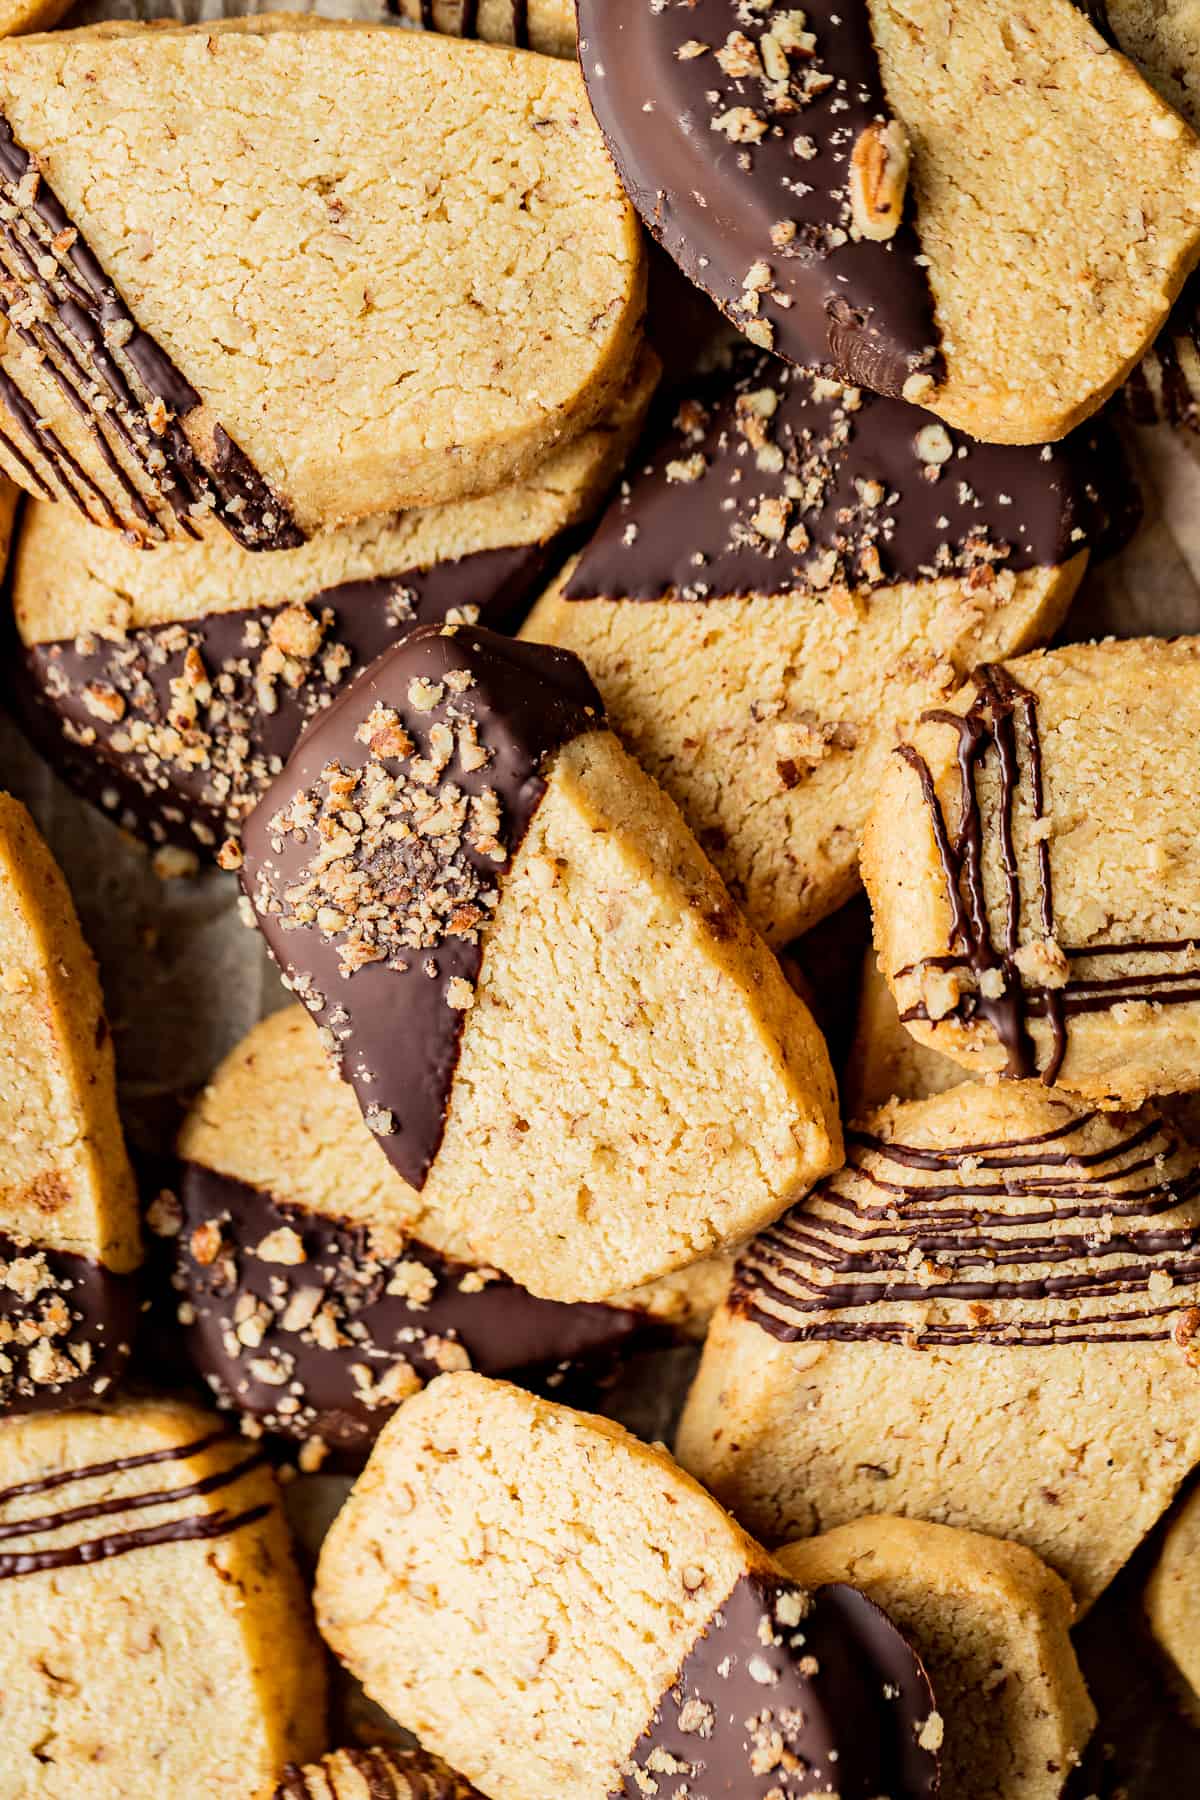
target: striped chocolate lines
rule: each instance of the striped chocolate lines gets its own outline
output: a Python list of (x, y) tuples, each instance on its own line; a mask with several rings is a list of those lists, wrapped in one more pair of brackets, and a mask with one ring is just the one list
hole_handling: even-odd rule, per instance
[[(424, 29), (448, 31), (463, 38), (476, 38), (479, 34), (479, 0), (461, 0), (457, 24), (452, 26), (439, 22), (434, 0), (419, 0), (420, 21)], [(511, 0), (512, 17), (510, 42), (516, 47), (526, 49), (529, 45), (529, 0)], [(389, 1), (393, 11), (399, 7)]]
[[(104, 1533), (52, 1546), (0, 1552), (0, 1580), (52, 1570), (89, 1565), (163, 1543), (209, 1540), (229, 1534), (266, 1516), (272, 1508), (265, 1503), (238, 1511), (197, 1512), (112, 1533)], [(264, 1457), (257, 1451), (190, 1483), (146, 1489), (17, 1519), (0, 1520), (0, 1542), (40, 1536), (101, 1519), (176, 1505), (181, 1501), (206, 1497), (233, 1485), (264, 1463)], [(220, 1430), (188, 1443), (138, 1455), (62, 1470), (0, 1490), (0, 1510), (16, 1499), (38, 1496), (107, 1476), (184, 1461), (222, 1442), (237, 1450), (237, 1441)]]
[[(984, 1145), (912, 1146), (852, 1132), (845, 1166), (749, 1246), (738, 1261), (731, 1296), (732, 1307), (781, 1340), (890, 1341), (928, 1345), (1096, 1343), (1166, 1341), (1178, 1314), (1200, 1305), (1200, 1169), (1158, 1121), (1081, 1114), (1056, 1131)], [(1114, 1134), (1108, 1144), (1087, 1141), (1096, 1129)]]
[[(309, 1770), (292, 1763), (285, 1766), (271, 1800), (342, 1800), (345, 1793), (341, 1779), (350, 1768), (359, 1776), (366, 1790), (367, 1800), (455, 1800), (471, 1791), (465, 1784), (449, 1776), (444, 1778), (423, 1766), (420, 1754), (380, 1750), (352, 1748), (335, 1752)], [(315, 1785), (309, 1776), (314, 1774), (319, 1778)]]

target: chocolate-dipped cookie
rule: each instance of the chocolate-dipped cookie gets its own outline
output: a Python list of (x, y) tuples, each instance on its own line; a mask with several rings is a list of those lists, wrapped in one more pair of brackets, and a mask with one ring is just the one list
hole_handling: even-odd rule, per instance
[(141, 1259), (136, 1194), (117, 1115), (113, 1053), (95, 962), (84, 941), (66, 882), (23, 805), (0, 793), (0, 1168), (0, 1415), (67, 1407), (109, 1392), (127, 1362), (138, 1313), (134, 1273)]
[(1029, 443), (1061, 437), (1116, 389), (1155, 335), (1200, 251), (1200, 141), (1069, 0), (1046, 0), (1035, 16), (1014, 18), (1008, 0), (980, 0), (949, 10), (937, 0), (826, 0), (798, 9), (698, 0), (682, 8), (630, 0), (579, 0), (580, 55), (591, 101), (630, 195), (653, 235), (752, 340), (795, 363), (922, 404), (983, 441)]
[(0, 1682), (4, 1723), (0, 1791), (16, 1800), (60, 1800), (73, 1793), (95, 1800), (163, 1800), (166, 1795), (246, 1795), (288, 1762), (318, 1755), (325, 1740), (325, 1672), (273, 1475), (260, 1452), (224, 1431), (214, 1415), (192, 1405), (149, 1400), (7, 1423), (0, 1432)]
[(899, 728), (948, 695), (975, 662), (1015, 653), (1049, 637), (1063, 618), (1093, 547), (1117, 514), (1120, 459), (1110, 432), (1095, 427), (1056, 449), (979, 445), (911, 407), (797, 371), (763, 355), (699, 386), (662, 415), (576, 566), (534, 609), (524, 634), (573, 649), (584, 658), (623, 737), (679, 805), (757, 927), (775, 944), (785, 943), (843, 903), (855, 891), (861, 829)]
[(259, 1790), (256, 1800), (483, 1800), (476, 1789), (435, 1757), (422, 1750), (375, 1747), (340, 1749), (305, 1767), (290, 1763), (281, 1773), (279, 1780)]
[(31, 736), (57, 770), (124, 827), (156, 845), (169, 843), (206, 857), (239, 835), (244, 819), (291, 752), (304, 725), (328, 706), (342, 687), (414, 623), (485, 619), (502, 625), (519, 612), (554, 565), (555, 539), (578, 526), (599, 503), (624, 460), (654, 387), (657, 361), (644, 351), (631, 382), (598, 424), (546, 458), (526, 479), (492, 494), (369, 521), (320, 534), (298, 549), (256, 556), (211, 526), (200, 541), (161, 545), (151, 556), (62, 506), (31, 501), (24, 510), (14, 562), (13, 602), (23, 655), (10, 679), (13, 701)]
[(814, 1594), (785, 1579), (772, 1559), (660, 1450), (645, 1446), (608, 1421), (581, 1415), (472, 1375), (451, 1375), (405, 1405), (387, 1428), (323, 1547), (315, 1590), (319, 1628), (376, 1701), (489, 1793), (518, 1793), (530, 1800), (611, 1800), (654, 1792), (664, 1776), (696, 1800), (837, 1793), (842, 1800), (912, 1800), (936, 1792), (940, 1719), (922, 1665), (885, 1615), (854, 1589), (835, 1583)]
[(498, 1267), (537, 1294), (560, 1300), (599, 1300), (694, 1262), (771, 1218), (837, 1161), (840, 1132), (825, 1041), (767, 949), (744, 922), (670, 801), (607, 731), (601, 700), (576, 656), (475, 628), (419, 626), (340, 697), (312, 728), (246, 825), (244, 887), (290, 988), (309, 1008), (413, 1201), (401, 1224), (441, 1253)]
[(1148, 1095), (1190, 1090), (1200, 1084), (1200, 899), (1194, 878), (1196, 838), (1200, 827), (1200, 640), (1187, 638), (1072, 645), (980, 668), (948, 703), (925, 714), (889, 763), (864, 837), (862, 868), (873, 906), (876, 950), (904, 1022), (918, 1040), (976, 1072), (1037, 1075), (1103, 1105), (1136, 1105)]
[(1081, 1608), (1089, 1606), (1149, 1531), (1200, 1456), (1200, 1418), (1194, 1404), (1200, 1307), (1200, 1174), (1196, 1155), (1150, 1107), (1133, 1114), (1093, 1112), (1029, 1083), (967, 1083), (928, 1100), (889, 1104), (849, 1134), (846, 1166), (743, 1252), (683, 1414), (677, 1448), (681, 1461), (766, 1541), (811, 1534), (876, 1511), (930, 1519), (1025, 1543), (1067, 1579)]
[(399, 16), (426, 28), (468, 38), (475, 37), (562, 57), (574, 57), (576, 50), (576, 18), (573, 0), (388, 0), (389, 7)]
[(473, 1368), (492, 1376), (527, 1370), (530, 1379), (555, 1387), (575, 1363), (606, 1369), (621, 1351), (657, 1335), (700, 1334), (720, 1297), (721, 1270), (707, 1262), (611, 1303), (567, 1305), (537, 1298), (496, 1270), (442, 1256), (403, 1228), (418, 1202), (363, 1121), (351, 1089), (330, 1066), (314, 1023), (298, 1005), (276, 1013), (255, 1027), (225, 1060), (190, 1112), (180, 1137), (181, 1174), (176, 1204), (161, 1199), (150, 1222), (173, 1240), (178, 1313), (188, 1354), (222, 1405), (239, 1411), (270, 1431), (311, 1442), (308, 1460), (318, 1461), (324, 1445), (363, 1453), (400, 1401), (441, 1370)]
[(579, 70), (482, 45), (317, 18), (286, 17), (177, 27), (103, 26), (0, 47), (0, 256), (6, 336), (0, 352), (0, 467), (32, 495), (75, 505), (84, 517), (145, 542), (194, 538), (211, 518), (248, 549), (288, 549), (321, 527), (488, 490), (525, 473), (554, 446), (591, 425), (623, 385), (637, 352), (645, 276), (638, 231), (587, 106)]
[(1178, 1695), (1189, 1716), (1200, 1728), (1200, 1489), (1193, 1490), (1171, 1520), (1146, 1588), (1145, 1603), (1149, 1626), (1175, 1677)]

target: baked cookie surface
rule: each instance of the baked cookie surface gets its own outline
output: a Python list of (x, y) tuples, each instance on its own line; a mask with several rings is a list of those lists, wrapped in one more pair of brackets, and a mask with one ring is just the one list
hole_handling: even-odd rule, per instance
[(33, 495), (73, 502), (88, 519), (146, 540), (192, 536), (211, 513), (247, 549), (286, 549), (321, 527), (486, 490), (523, 474), (559, 442), (589, 426), (621, 389), (637, 351), (645, 275), (637, 227), (587, 109), (579, 72), (569, 64), (387, 28), (285, 17), (188, 28), (105, 27), (53, 34), (0, 50), (0, 187), (14, 212), (0, 255), (11, 288), (10, 329), (0, 359), (1, 467)]
[(679, 1428), (679, 1459), (767, 1543), (809, 1535), (872, 1513), (904, 1514), (1016, 1540), (1032, 1549), (1068, 1581), (1081, 1608), (1091, 1603), (1149, 1531), (1200, 1456), (1194, 1405), (1200, 1264), (1200, 1183), (1196, 1155), (1148, 1108), (1134, 1114), (1090, 1112), (1033, 1084), (966, 1084), (924, 1101), (889, 1104), (848, 1135), (847, 1165), (740, 1255), (727, 1302), (716, 1318)]
[(1169, 1524), (1146, 1590), (1146, 1612), (1152, 1633), (1179, 1678), (1179, 1692), (1190, 1718), (1200, 1726), (1200, 1489), (1190, 1494)]
[(892, 1100), (915, 1100), (928, 1098), (971, 1079), (962, 1065), (919, 1042), (901, 1022), (894, 998), (879, 968), (874, 949), (868, 949), (863, 964), (854, 1035), (840, 1088), (846, 1117), (855, 1118)]
[(921, 1665), (884, 1615), (854, 1591), (836, 1584), (813, 1596), (784, 1580), (770, 1558), (661, 1451), (645, 1446), (608, 1421), (577, 1414), (472, 1375), (444, 1377), (404, 1406), (390, 1423), (322, 1550), (316, 1603), (321, 1632), (375, 1699), (490, 1793), (520, 1793), (532, 1800), (633, 1800), (657, 1775), (678, 1774), (696, 1798), (814, 1794), (833, 1784), (845, 1800), (884, 1794), (905, 1800), (936, 1791), (936, 1712)]
[(862, 869), (874, 911), (876, 949), (904, 1022), (918, 1039), (978, 1072), (1039, 1075), (1102, 1105), (1138, 1105), (1147, 1095), (1192, 1089), (1200, 1071), (1200, 899), (1194, 879), (1194, 842), (1199, 823), (1196, 721), (1200, 720), (1200, 647), (1193, 638), (1068, 646), (978, 670), (946, 706), (927, 713), (890, 763), (864, 835)]
[(0, 1425), (0, 1614), (0, 1794), (7, 1800), (158, 1800), (173, 1792), (240, 1800), (287, 1761), (318, 1754), (324, 1735), (324, 1668), (281, 1510), (278, 1488), (259, 1451), (224, 1432), (214, 1416), (194, 1406), (157, 1399)]
[(881, 1606), (917, 1651), (930, 1677), (946, 1729), (941, 1748), (941, 1800), (1058, 1800), (1097, 1720), (1069, 1636), (1075, 1609), (1067, 1586), (1024, 1546), (923, 1521), (871, 1516), (776, 1551), (776, 1561), (810, 1590), (829, 1582), (847, 1582)]
[(497, 1266), (537, 1294), (560, 1300), (600, 1300), (697, 1261), (776, 1214), (838, 1156), (839, 1124), (825, 1041), (765, 947), (746, 926), (670, 802), (606, 730), (599, 698), (575, 656), (476, 629), (419, 627), (353, 686), (313, 729), (247, 826), (244, 883), (274, 956), (325, 1032), (383, 1148), (415, 1195), (408, 1228), (441, 1253)]
[(134, 1272), (141, 1259), (136, 1194), (117, 1115), (113, 1053), (95, 962), (83, 939), (66, 881), (22, 804), (0, 793), (0, 1140), (4, 1146), (0, 1183), (0, 1415), (72, 1405), (106, 1392), (119, 1377), (129, 1355), (137, 1314)]
[(436, 1758), (423, 1751), (373, 1747), (343, 1749), (329, 1753), (317, 1763), (301, 1767), (290, 1763), (277, 1782), (261, 1789), (255, 1800), (482, 1800), (475, 1789)]

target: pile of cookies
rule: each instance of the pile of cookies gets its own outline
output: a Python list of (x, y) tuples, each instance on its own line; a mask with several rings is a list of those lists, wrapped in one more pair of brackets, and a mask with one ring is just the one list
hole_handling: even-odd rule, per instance
[[(1116, 1800), (1128, 1779), (1080, 1665), (1078, 1623), (1121, 1575), (1158, 1644), (1164, 1718), (1200, 1703), (1200, 1282), (1200, 639), (1092, 635), (1074, 601), (1087, 572), (1138, 530), (1128, 419), (1196, 430), (1200, 394), (1200, 21), (1190, 0), (807, 0), (534, 0), (398, 0), (391, 25), (270, 14), (199, 24), (53, 26), (62, 7), (22, 0), (0, 13), (0, 512), (13, 622), (3, 699), (49, 767), (171, 878), (228, 889), (276, 967), (282, 1000), (181, 1103), (169, 1170), (121, 1122), (114, 1036), (67, 882), (19, 796), (0, 798), (0, 1800), (256, 1800)], [(673, 1455), (604, 1416), (616, 1382), (651, 1392), (692, 1348)]]

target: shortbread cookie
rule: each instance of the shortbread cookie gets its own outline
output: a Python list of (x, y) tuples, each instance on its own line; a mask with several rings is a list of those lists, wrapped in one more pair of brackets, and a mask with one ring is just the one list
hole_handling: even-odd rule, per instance
[(576, 51), (576, 21), (573, 0), (389, 0), (389, 5), (404, 18), (420, 23), (428, 30), (447, 32), (464, 37), (477, 37), (561, 57), (573, 57)]
[(283, 18), (232, 27), (85, 29), (0, 48), (0, 191), (10, 216), (0, 240), (8, 333), (0, 355), (0, 466), (34, 496), (72, 501), (85, 517), (144, 541), (195, 537), (211, 513), (246, 549), (289, 548), (317, 528), (490, 489), (527, 471), (556, 444), (592, 424), (623, 384), (636, 352), (645, 276), (637, 226), (588, 111), (578, 69), (491, 47), (378, 27)]
[(659, 1328), (700, 1330), (722, 1295), (715, 1258), (614, 1304), (568, 1305), (536, 1298), (496, 1270), (449, 1259), (407, 1235), (401, 1223), (419, 1204), (364, 1123), (352, 1091), (329, 1064), (314, 1023), (298, 1005), (260, 1022), (224, 1061), (186, 1119), (178, 1147), (183, 1161), (178, 1210), (164, 1202), (151, 1221), (176, 1241), (175, 1285), (188, 1353), (222, 1404), (255, 1418), (270, 1431), (351, 1449), (369, 1445), (398, 1403), (440, 1370), (473, 1367), (491, 1376), (527, 1369), (534, 1378), (558, 1382), (564, 1365), (611, 1357)]
[(289, 1763), (277, 1782), (262, 1789), (256, 1800), (482, 1800), (475, 1789), (438, 1759), (419, 1749), (375, 1748), (350, 1748), (332, 1752), (315, 1764), (302, 1767)]
[(0, 1415), (70, 1405), (107, 1392), (127, 1362), (138, 1309), (133, 1272), (140, 1261), (137, 1201), (117, 1114), (113, 1052), (94, 960), (84, 941), (66, 882), (22, 804), (0, 793), (0, 1275)]
[(1200, 899), (1195, 880), (1195, 847), (1200, 828), (1200, 639), (1074, 645), (979, 669), (945, 707), (929, 712), (889, 764), (864, 836), (862, 869), (874, 910), (876, 947), (903, 1021), (921, 1041), (976, 1071), (1038, 1074), (1102, 1105), (1137, 1104), (1149, 1094), (1190, 1090), (1200, 1084)]
[(946, 1729), (941, 1751), (941, 1800), (1057, 1800), (1097, 1721), (1069, 1636), (1074, 1610), (1068, 1587), (1024, 1546), (931, 1523), (898, 1518), (868, 1517), (776, 1552), (780, 1565), (809, 1589), (846, 1581), (881, 1606), (917, 1651), (931, 1679)]
[(245, 888), (288, 983), (317, 1019), (383, 1148), (412, 1193), (411, 1209), (395, 1222), (443, 1254), (498, 1267), (535, 1293), (558, 1300), (598, 1300), (684, 1266), (764, 1225), (838, 1160), (840, 1127), (825, 1041), (767, 949), (744, 922), (670, 801), (606, 730), (600, 698), (574, 655), (464, 627), (418, 627), (353, 685), (312, 728), (245, 828)]
[(1096, 1597), (1147, 1533), (1200, 1455), (1200, 1416), (1194, 1404), (1200, 1307), (1200, 1178), (1196, 1157), (1149, 1108), (1135, 1114), (1092, 1113), (1033, 1084), (970, 1083), (925, 1101), (888, 1105), (850, 1135), (846, 1166), (741, 1255), (726, 1304), (715, 1320), (679, 1431), (680, 1460), (767, 1542), (815, 1533), (877, 1511), (926, 1518), (1024, 1542), (1068, 1580), (1081, 1607)]
[(775, 944), (786, 943), (854, 893), (862, 826), (899, 728), (951, 692), (968, 668), (1048, 639), (1062, 619), (1111, 505), (1097, 487), (1109, 459), (1100, 445), (1080, 438), (1059, 449), (979, 446), (911, 407), (787, 369), (772, 357), (756, 357), (684, 399), (649, 444), (573, 571), (534, 610), (524, 632), (579, 652), (604, 695), (616, 728), (677, 802), (757, 927)]
[(1146, 1590), (1146, 1611), (1153, 1634), (1178, 1675), (1181, 1696), (1196, 1724), (1200, 1727), (1200, 1488), (1194, 1490), (1171, 1522)]
[(374, 1699), (490, 1794), (520, 1794), (526, 1800), (601, 1800), (652, 1793), (663, 1775), (696, 1800), (835, 1793), (843, 1800), (904, 1799), (935, 1792), (940, 1720), (921, 1665), (884, 1614), (850, 1587), (834, 1583), (815, 1595), (784, 1579), (775, 1563), (663, 1451), (648, 1447), (609, 1421), (579, 1414), (472, 1375), (442, 1377), (395, 1415), (326, 1541), (318, 1568), (316, 1599), (320, 1631)]
[(1068, 0), (1044, 0), (1034, 16), (1014, 15), (1008, 0), (978, 0), (948, 9), (940, 0), (821, 0), (800, 12), (714, 0), (665, 7), (580, 0), (580, 52), (590, 97), (631, 197), (654, 236), (754, 341), (794, 362), (918, 402), (983, 441), (1030, 443), (1062, 436), (1117, 388), (1161, 326), (1200, 250), (1200, 141)]
[(324, 1670), (273, 1477), (260, 1451), (224, 1431), (214, 1416), (192, 1405), (148, 1401), (5, 1424), (0, 1429), (0, 1711), (3, 1722), (0, 1791), (3, 1800), (160, 1800), (172, 1794), (242, 1799), (287, 1762), (318, 1755), (324, 1742)]
[(0, 0), (0, 36), (9, 36), (50, 29), (68, 10), (73, 0)]
[(162, 545), (149, 555), (63, 506), (33, 501), (25, 510), (14, 571), (13, 601), (25, 653), (17, 693), (27, 730), (54, 767), (123, 826), (150, 841), (209, 853), (240, 832), (241, 824), (290, 753), (304, 725), (412, 622), (517, 616), (554, 565), (553, 541), (587, 517), (608, 490), (640, 425), (656, 380), (656, 359), (646, 351), (621, 399), (594, 428), (552, 453), (528, 478), (494, 494), (344, 527), (267, 557), (248, 552), (215, 527), (200, 542)]
[(844, 1114), (851, 1119), (892, 1099), (913, 1100), (933, 1096), (970, 1079), (967, 1071), (958, 1063), (919, 1042), (901, 1022), (895, 1002), (871, 948), (864, 958), (855, 1031), (841, 1088)]

